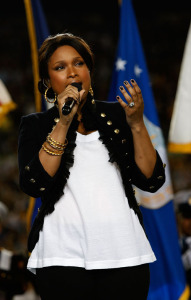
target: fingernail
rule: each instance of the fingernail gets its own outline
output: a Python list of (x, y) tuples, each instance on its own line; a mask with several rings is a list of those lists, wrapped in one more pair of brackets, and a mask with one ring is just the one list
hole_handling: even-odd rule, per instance
[(131, 82), (134, 83), (135, 82), (134, 79), (131, 79)]
[(128, 81), (125, 80), (124, 83), (126, 86), (128, 83)]
[(120, 86), (120, 90), (123, 90), (124, 89), (123, 86)]
[(116, 99), (119, 100), (121, 98), (118, 96), (116, 96)]

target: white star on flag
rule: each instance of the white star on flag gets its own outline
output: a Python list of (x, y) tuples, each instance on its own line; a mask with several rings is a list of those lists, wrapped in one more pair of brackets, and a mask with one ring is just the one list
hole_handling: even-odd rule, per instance
[(136, 64), (134, 67), (134, 72), (137, 77), (140, 77), (140, 74), (144, 71)]
[(120, 71), (125, 71), (126, 67), (125, 69), (125, 65), (127, 64), (127, 61), (125, 60), (120, 59), (122, 58), (118, 58), (116, 62), (116, 70), (118, 71), (122, 70)]

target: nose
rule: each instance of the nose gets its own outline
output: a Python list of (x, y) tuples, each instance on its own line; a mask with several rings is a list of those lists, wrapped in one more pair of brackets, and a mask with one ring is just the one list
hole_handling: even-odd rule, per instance
[(71, 66), (69, 66), (68, 69), (68, 78), (72, 77), (72, 78), (76, 76), (77, 76), (77, 71), (76, 73), (75, 67)]

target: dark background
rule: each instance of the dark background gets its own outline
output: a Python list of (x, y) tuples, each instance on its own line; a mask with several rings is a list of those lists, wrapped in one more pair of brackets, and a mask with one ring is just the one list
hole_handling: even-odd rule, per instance
[[(24, 2), (20, 0), (6, 1), (0, 11), (0, 77), (8, 89), (14, 101), (17, 105), (17, 109), (9, 113), (8, 126), (0, 128), (0, 201), (7, 205), (8, 211), (6, 219), (0, 229), (0, 245), (15, 251), (25, 251), (27, 234), (25, 220), (29, 197), (22, 193), (19, 188), (18, 181), (17, 150), (18, 129), (21, 116), (35, 111), (35, 106), (33, 88), (33, 79), (30, 46), (25, 11)], [(167, 144), (169, 128), (183, 53), (191, 18), (191, 1), (176, 2), (172, 1), (142, 1), (132, 0), (139, 29), (157, 108), (166, 144)], [(117, 0), (107, 1), (51, 1), (41, 0), (50, 34), (67, 31), (82, 37), (89, 43), (95, 55), (95, 72), (93, 88), (96, 99), (106, 100), (109, 90), (119, 32), (119, 8)], [(174, 192), (184, 189), (191, 188), (191, 162), (190, 155), (172, 154), (168, 153)]]

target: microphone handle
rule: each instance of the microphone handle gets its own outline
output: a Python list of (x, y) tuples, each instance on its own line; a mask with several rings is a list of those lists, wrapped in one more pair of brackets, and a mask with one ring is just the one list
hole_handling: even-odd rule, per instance
[(62, 113), (63, 115), (67, 115), (71, 112), (73, 107), (75, 103), (74, 99), (70, 97), (68, 97), (67, 101), (65, 103), (62, 108)]
[[(74, 105), (75, 105), (75, 101), (72, 97), (68, 97), (66, 102), (65, 103), (62, 108), (62, 113), (63, 115), (67, 115), (71, 112)], [(78, 92), (81, 91), (82, 87), (82, 84), (77, 82), (73, 82), (72, 84), (71, 82), (71, 85), (76, 87), (78, 90)]]

